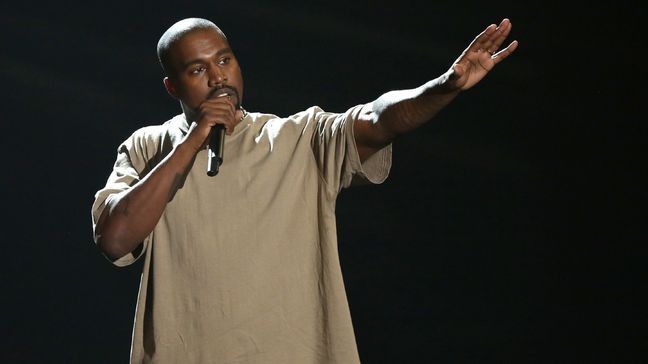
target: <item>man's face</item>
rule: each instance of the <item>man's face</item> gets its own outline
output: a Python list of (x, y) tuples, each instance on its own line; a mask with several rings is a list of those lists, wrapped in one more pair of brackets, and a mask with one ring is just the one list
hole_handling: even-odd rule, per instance
[(226, 93), (230, 96), (233, 103), (239, 108), (241, 104), (243, 93), (243, 82), (240, 67), (226, 39), (215, 30), (209, 29), (205, 30), (198, 30), (187, 34), (173, 44), (169, 53), (169, 60), (171, 67), (169, 78), (164, 82), (170, 94), (179, 99), (187, 106), (194, 110), (203, 102), (209, 98)]

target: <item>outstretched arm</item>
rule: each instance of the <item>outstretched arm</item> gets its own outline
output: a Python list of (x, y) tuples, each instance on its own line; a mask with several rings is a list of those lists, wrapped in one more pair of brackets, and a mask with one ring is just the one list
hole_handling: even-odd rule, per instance
[(511, 29), (512, 25), (508, 19), (504, 19), (498, 26), (491, 24), (476, 37), (444, 74), (416, 88), (412, 89), (387, 92), (374, 101), (365, 105), (354, 127), (355, 138), (361, 160), (364, 160), (391, 142), (398, 136), (416, 129), (434, 117), (439, 111), (453, 100), (461, 91), (469, 89), (482, 79), (500, 62), (509, 56), (517, 48), (518, 42), (514, 41), (504, 48), (500, 49)]

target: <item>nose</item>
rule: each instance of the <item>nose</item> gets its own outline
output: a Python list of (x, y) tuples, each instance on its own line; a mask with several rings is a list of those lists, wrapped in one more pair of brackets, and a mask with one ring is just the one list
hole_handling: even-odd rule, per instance
[(219, 65), (213, 65), (209, 67), (208, 72), (209, 77), (208, 82), (209, 87), (214, 87), (224, 83), (227, 79), (227, 78), (224, 72), (217, 66)]

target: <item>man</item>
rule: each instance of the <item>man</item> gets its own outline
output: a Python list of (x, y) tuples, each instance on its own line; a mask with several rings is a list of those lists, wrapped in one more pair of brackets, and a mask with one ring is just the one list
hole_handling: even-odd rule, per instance
[[(102, 252), (118, 266), (130, 264), (141, 256), (145, 257), (132, 341), (131, 362), (176, 363), (355, 363), (359, 361), (338, 258), (334, 210), (337, 193), (357, 178), (380, 184), (387, 176), (391, 163), (391, 143), (396, 137), (423, 125), (462, 91), (470, 88), (517, 48), (517, 41), (501, 48), (512, 26), (506, 18), (497, 26), (491, 25), (478, 35), (447, 72), (415, 89), (388, 92), (369, 104), (358, 105), (339, 115), (313, 107), (284, 119), (270, 114), (248, 113), (242, 106), (243, 82), (238, 62), (223, 32), (208, 20), (192, 18), (176, 22), (159, 38), (158, 57), (167, 76), (163, 82), (169, 94), (180, 101), (183, 113), (161, 125), (141, 128), (119, 146), (116, 163), (105, 187), (97, 192), (92, 210), (95, 239)], [(205, 172), (208, 142), (215, 125), (225, 126), (224, 161), (217, 176), (209, 177)]]

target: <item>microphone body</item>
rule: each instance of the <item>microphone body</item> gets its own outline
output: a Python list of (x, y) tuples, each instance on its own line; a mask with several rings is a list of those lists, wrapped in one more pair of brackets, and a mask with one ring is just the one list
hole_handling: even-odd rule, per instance
[(207, 176), (214, 176), (218, 174), (219, 168), (223, 161), (223, 154), (225, 138), (225, 129), (223, 124), (217, 124), (212, 127), (212, 131), (210, 137), (208, 148), (207, 169)]

